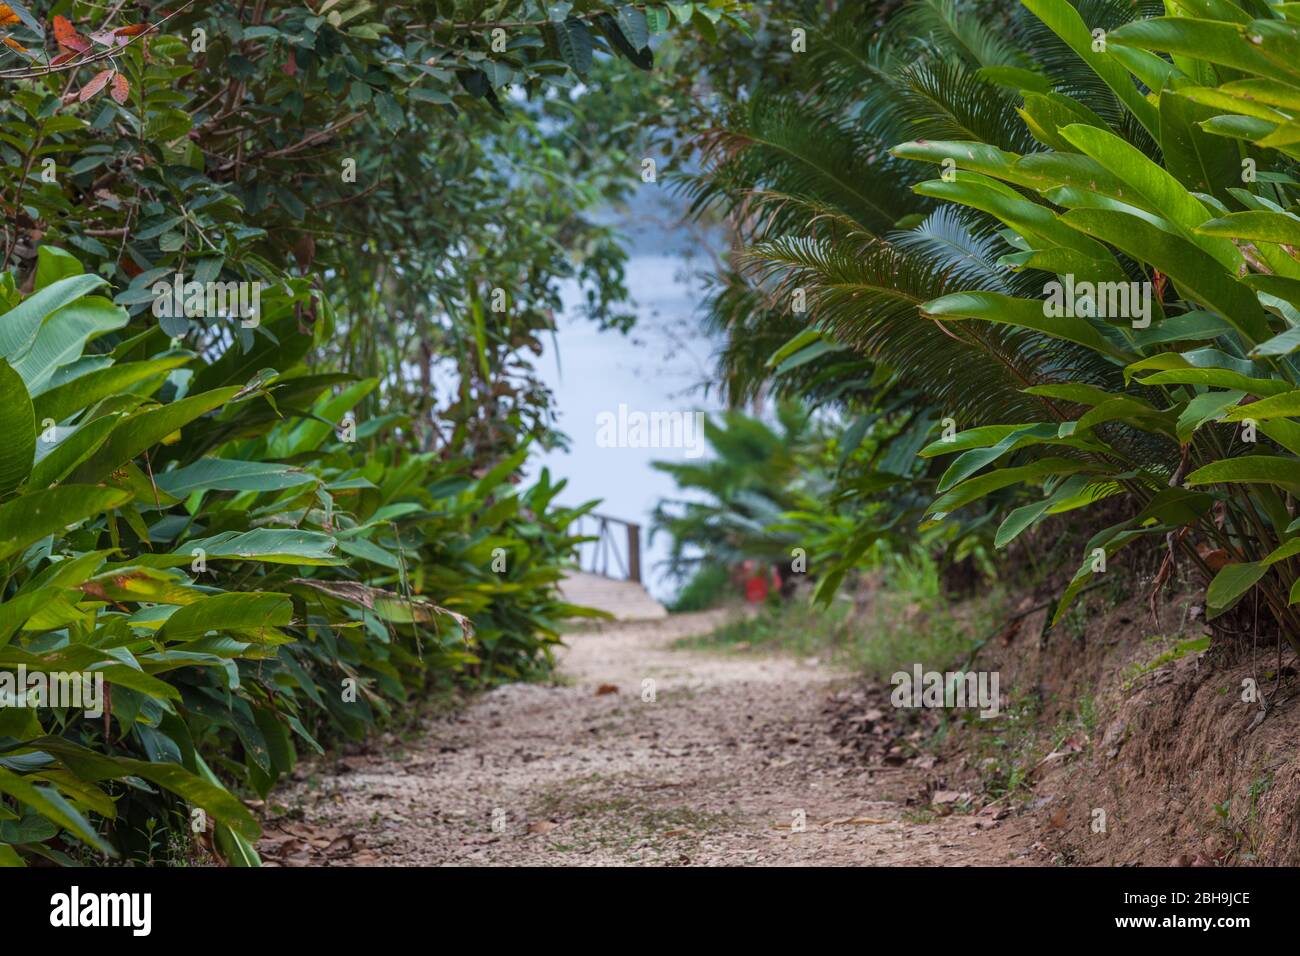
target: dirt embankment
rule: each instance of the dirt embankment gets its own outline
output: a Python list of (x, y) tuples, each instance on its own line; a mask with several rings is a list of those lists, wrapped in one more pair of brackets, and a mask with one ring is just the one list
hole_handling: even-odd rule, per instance
[[(1113, 604), (1102, 591), (1093, 596), (1072, 619), (1043, 634), (1044, 611), (1023, 618), (983, 648), (973, 667), (1000, 671), (1003, 691), (1034, 703), (1036, 732), (1043, 755), (1023, 769), (1028, 778), (1013, 801), (1023, 808), (1017, 825), (1056, 863), (1090, 865), (1296, 865), (1300, 860), (1300, 685), (1289, 649), (1279, 665), (1277, 647), (1244, 635), (1207, 651), (1198, 593), (1187, 593), (1160, 606), (1160, 624), (1153, 621), (1144, 596)], [(956, 734), (946, 749), (947, 763), (965, 780), (980, 776), (978, 737)]]

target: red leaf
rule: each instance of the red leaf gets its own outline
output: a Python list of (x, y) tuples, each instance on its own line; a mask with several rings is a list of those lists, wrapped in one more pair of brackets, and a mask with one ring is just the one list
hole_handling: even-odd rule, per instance
[(51, 67), (60, 65), (73, 59), (79, 55), (77, 51), (73, 50), (69, 50), (52, 59), (49, 64)]
[(84, 53), (91, 48), (91, 44), (77, 32), (68, 19), (60, 15), (56, 15), (53, 19), (53, 27), (56, 39), (60, 48), (80, 53)]
[(78, 97), (81, 102), (85, 102), (102, 90), (113, 75), (113, 71), (109, 70), (105, 70), (96, 74), (94, 78), (83, 86), (79, 92)]
[(128, 79), (123, 74), (115, 72), (112, 77), (112, 83), (111, 96), (118, 104), (123, 105), (127, 102), (130, 90)]
[(107, 29), (91, 35), (91, 39), (104, 46), (113, 47), (125, 46), (130, 43), (132, 37), (142, 34), (149, 29), (149, 25), (141, 23), (129, 25), (113, 29)]
[(292, 77), (296, 76), (298, 69), (294, 52), (290, 49), (288, 57), (281, 67), (281, 71), (286, 75)]

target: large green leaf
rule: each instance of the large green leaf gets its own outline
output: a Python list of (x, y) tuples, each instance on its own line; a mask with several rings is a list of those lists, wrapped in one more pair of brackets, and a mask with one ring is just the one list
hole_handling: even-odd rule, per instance
[(1300, 460), (1268, 455), (1250, 455), (1216, 461), (1197, 469), (1187, 476), (1185, 483), (1189, 486), (1194, 486), (1218, 483), (1265, 483), (1274, 484), (1295, 491), (1300, 491)]
[(334, 552), (336, 545), (335, 539), (324, 533), (303, 530), (263, 528), (241, 533), (225, 532), (211, 537), (191, 540), (184, 544), (182, 551), (186, 556), (195, 548), (203, 548), (208, 559), (221, 558), (262, 561), (271, 563), (305, 565), (331, 565), (343, 563)]
[(12, 797), (68, 831), (81, 840), (109, 856), (118, 856), (110, 844), (102, 838), (77, 810), (70, 804), (52, 787), (35, 785), (21, 776), (0, 766), (0, 792)]
[(1125, 24), (1107, 34), (1108, 43), (1181, 54), (1249, 73), (1286, 80), (1293, 78), (1290, 72), (1276, 65), (1245, 40), (1245, 29), (1239, 24), (1186, 17), (1158, 17)]
[(1239, 181), (1241, 170), (1239, 151), (1231, 143), (1205, 133), (1198, 124), (1213, 115), (1215, 111), (1167, 88), (1161, 94), (1159, 103), (1160, 125), (1160, 141), (1166, 167), (1187, 189), (1226, 198), (1228, 187)]
[(1218, 572), (1206, 591), (1206, 619), (1212, 619), (1231, 609), (1268, 571), (1269, 565), (1263, 562), (1227, 564)]
[(1290, 386), (1284, 381), (1248, 377), (1234, 370), (1214, 368), (1175, 368), (1140, 377), (1138, 381), (1146, 385), (1190, 385), (1238, 390), (1251, 394), (1268, 396), (1276, 395), (1289, 390)]
[[(1142, 197), (1148, 205), (1182, 230), (1189, 239), (1194, 239), (1197, 227), (1212, 217), (1203, 204), (1189, 193), (1176, 178), (1133, 146), (1111, 132), (1087, 125), (1077, 124), (1061, 130), (1061, 134), (1082, 152), (1091, 157)], [(1244, 261), (1241, 254), (1228, 240), (1200, 239), (1197, 244), (1215, 258), (1227, 269), (1234, 270)]]
[(132, 390), (134, 386), (153, 380), (160, 381), (167, 372), (192, 360), (190, 355), (174, 355), (143, 362), (122, 363), (88, 373), (42, 393), (33, 399), (37, 422), (50, 418), (59, 423), (77, 412), (111, 395)]
[(31, 492), (0, 506), (0, 559), (11, 557), (45, 536), (56, 533), (87, 518), (121, 506), (131, 498), (131, 493), (121, 489), (81, 485), (65, 485)]
[(1275, 418), (1300, 417), (1300, 389), (1271, 396), (1234, 408), (1222, 417), (1226, 421), (1238, 422), (1247, 419), (1263, 421)]
[(1139, 218), (1116, 211), (1100, 209), (1073, 209), (1062, 215), (1062, 221), (1083, 232), (1112, 244), (1137, 260), (1149, 263), (1173, 279), (1183, 293), (1217, 312), (1243, 334), (1251, 346), (1272, 337), (1265, 316), (1254, 295), (1223, 268), (1219, 261), (1190, 241), (1157, 228)]
[(183, 498), (195, 491), (263, 491), (280, 490), (316, 480), (312, 473), (284, 464), (206, 457), (188, 466), (154, 476), (158, 487), (172, 495)]
[(1155, 107), (1142, 96), (1127, 70), (1108, 52), (1093, 52), (1093, 34), (1076, 9), (1064, 0), (1022, 0), (1023, 4), (1066, 43), (1082, 61), (1096, 73), (1116, 95), (1124, 105), (1153, 137), (1159, 137), (1158, 116)]
[(991, 181), (981, 182), (959, 178), (955, 181), (932, 180), (919, 184), (915, 189), (919, 194), (962, 204), (989, 214), (1014, 228), (1022, 235), (1043, 244), (1064, 246), (1089, 258), (1104, 261), (1107, 256), (1105, 248), (1081, 233), (1066, 227), (1048, 207), (1030, 201), (1012, 191), (1008, 187), (994, 188)]
[(140, 777), (167, 789), (208, 812), (216, 819), (248, 838), (254, 839), (261, 833), (257, 821), (241, 802), (221, 786), (190, 773), (177, 763), (152, 762), (116, 756), (106, 756), (61, 737), (47, 736), (27, 741), (23, 746), (58, 756), (78, 777), (87, 780), (120, 779), (131, 776)]
[(1048, 316), (1045, 311), (1045, 303), (1041, 300), (1020, 299), (994, 292), (962, 292), (948, 295), (927, 303), (922, 308), (923, 313), (934, 318), (949, 320), (971, 318), (1029, 329), (1046, 335), (1086, 346), (1126, 364), (1134, 360), (1135, 356), (1110, 343), (1086, 319), (1067, 316)]
[(201, 637), (210, 631), (234, 631), (245, 633), (286, 626), (292, 621), (292, 602), (288, 595), (273, 593), (224, 593), (210, 596), (181, 607), (167, 619), (157, 636), (161, 640), (190, 640)]
[(1203, 235), (1295, 245), (1300, 246), (1300, 218), (1287, 213), (1260, 210), (1239, 212), (1204, 222), (1196, 230)]
[(419, 597), (409, 597), (350, 581), (324, 581), (298, 578), (293, 583), (313, 589), (336, 599), (361, 606), (374, 611), (377, 616), (384, 620), (396, 623), (428, 622), (439, 616), (448, 617), (460, 626), (466, 635), (472, 633), (473, 629), (468, 618)]
[(1066, 475), (1085, 470), (1088, 466), (1083, 462), (1059, 458), (1048, 458), (1023, 466), (1001, 469), (965, 481), (935, 500), (928, 508), (929, 514), (946, 514), (1002, 488), (1052, 475)]
[(0, 316), (0, 356), (12, 362), (20, 358), (33, 343), (46, 317), (108, 282), (103, 277), (95, 275), (79, 275), (64, 278), (31, 295), (14, 308)]
[(0, 433), (6, 437), (0, 448), (0, 494), (11, 491), (27, 478), (31, 472), (36, 450), (35, 418), (31, 399), (21, 377), (5, 360), (0, 359)]
[(100, 335), (120, 328), (128, 322), (127, 310), (114, 305), (107, 299), (97, 296), (86, 296), (54, 313), (46, 319), (30, 347), (15, 364), (15, 368), (27, 383), (29, 390), (35, 393), (49, 380), (56, 370), (78, 359), (81, 355), (87, 342)]
[(101, 480), (122, 465), (208, 412), (223, 405), (240, 391), (240, 387), (230, 386), (138, 412), (126, 418), (116, 427), (103, 446), (86, 462), (74, 472), (72, 481), (94, 481)]
[(117, 423), (116, 417), (106, 415), (88, 422), (68, 433), (58, 428), (58, 441), (52, 446), (47, 446), (43, 439), (37, 445), (38, 459), (32, 470), (31, 487), (46, 487), (62, 480), (101, 446)]

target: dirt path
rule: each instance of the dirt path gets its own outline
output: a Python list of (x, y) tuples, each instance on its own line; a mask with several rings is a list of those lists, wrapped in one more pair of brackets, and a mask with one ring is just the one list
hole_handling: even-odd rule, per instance
[[(430, 721), (423, 734), (385, 753), (354, 756), (321, 767), (277, 800), (301, 811), (268, 831), (267, 858), (294, 864), (680, 865), (897, 864), (956, 865), (1014, 863), (1008, 844), (967, 817), (953, 816), (922, 823), (902, 803), (920, 787), (920, 770), (864, 764), (828, 733), (827, 700), (848, 678), (814, 659), (711, 653), (674, 648), (677, 638), (707, 632), (720, 620), (715, 614), (700, 614), (568, 636), (557, 685), (516, 684), (492, 690), (457, 715)], [(800, 833), (793, 828), (800, 810), (807, 825)]]

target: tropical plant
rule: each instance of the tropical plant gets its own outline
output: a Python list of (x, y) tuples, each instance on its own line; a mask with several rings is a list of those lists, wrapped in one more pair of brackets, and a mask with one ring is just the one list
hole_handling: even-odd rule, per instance
[(1206, 577), (1208, 618), (1218, 617), (1249, 594), (1300, 650), (1294, 494), (1300, 481), (1296, 348), (1300, 346), (1294, 149), (1287, 138), (1300, 85), (1293, 49), (1300, 27), (1284, 6), (1181, 3), (1165, 17), (1098, 0), (1025, 0), (1020, 11), (917, 0), (904, 9), (907, 22), (926, 29), (868, 34), (861, 5), (848, 4), (808, 41), (818, 79), (795, 96), (756, 94), (722, 132), (711, 135), (712, 167), (697, 188), (706, 201), (727, 202), (746, 230), (743, 282), (790, 322), (795, 294), (806, 296), (808, 324), (792, 337), (782, 360), (814, 347), (851, 352), (924, 397), (934, 418), (958, 425), (919, 450), (924, 461), (957, 455), (937, 481), (928, 520), (943, 523), (973, 505), (994, 504), (1001, 547), (1050, 515), (1078, 511), (1080, 521), (1103, 499), (1122, 504), (1124, 520), (1097, 529), (1054, 614), (1058, 620), (1074, 596), (1128, 544), (1153, 536), (1168, 553), (1152, 590), (1152, 606), (1177, 561), (1188, 561)]
[(667, 532), (671, 542), (668, 571), (680, 580), (702, 567), (731, 567), (749, 558), (772, 565), (789, 564), (791, 543), (772, 527), (785, 513), (820, 491), (818, 476), (808, 474), (809, 453), (818, 447), (815, 425), (796, 402), (779, 405), (774, 426), (736, 412), (726, 414), (721, 421), (705, 420), (704, 435), (713, 455), (699, 462), (654, 462), (654, 467), (672, 476), (683, 497), (659, 502), (654, 513), (650, 539)]
[[(0, 420), (11, 441), (0, 458), (0, 688), (27, 697), (22, 675), (76, 675), (105, 682), (104, 717), (87, 720), (85, 704), (0, 707), (0, 863), (152, 858), (155, 841), (195, 842), (230, 863), (255, 863), (256, 822), (240, 798), (268, 792), (306, 749), (398, 719), (432, 689), (537, 675), (546, 669), (561, 620), (584, 612), (560, 601), (555, 586), (577, 541), (566, 530), (581, 511), (552, 504), (564, 482), (519, 483), (530, 442), (562, 441), (530, 364), (554, 320), (561, 280), (577, 280), (592, 320), (625, 329), (624, 256), (611, 229), (589, 214), (637, 182), (637, 135), (627, 121), (647, 92), (620, 80), (615, 59), (645, 72), (652, 64), (651, 35), (737, 22), (734, 4), (648, 6), (596, 3), (366, 2), (140, 3), (134, 15), (83, 0), (60, 0), (35, 16), (27, 3), (0, 3), (0, 207)], [(259, 287), (257, 311), (159, 309), (167, 285)], [(605, 98), (601, 116), (624, 114), (618, 125), (583, 112), (584, 96)]]
[[(353, 438), (335, 426), (376, 382), (310, 372), (291, 357), (298, 337), (290, 295), (263, 299), (264, 319), (280, 340), (279, 355), (229, 353), (212, 362), (169, 345), (166, 335), (146, 333), (101, 350), (105, 336), (127, 325), (127, 313), (99, 294), (106, 280), (77, 271), (71, 258), (44, 246), (33, 294), (19, 299), (9, 283), (0, 323), (0, 411), (7, 434), (0, 513), (0, 550), (5, 582), (0, 614), (0, 664), (12, 693), (0, 713), (0, 791), (15, 803), (0, 807), (0, 859), (12, 864), (31, 854), (68, 863), (71, 837), (109, 855), (140, 853), (151, 818), (188, 831), (194, 810), (211, 817), (216, 851), (229, 862), (253, 863), (257, 822), (221, 781), (264, 795), (323, 734), (361, 734), (423, 691), (455, 679), (519, 677), (546, 663), (561, 618), (578, 612), (559, 601), (553, 587), (575, 542), (564, 530), (579, 511), (554, 509), (550, 501), (561, 488), (546, 476), (522, 493), (509, 482), (525, 451), (476, 479), (461, 465), (391, 443), (392, 423), (367, 423)], [(104, 681), (103, 721), (84, 718), (91, 702), (15, 698), (60, 673)]]

